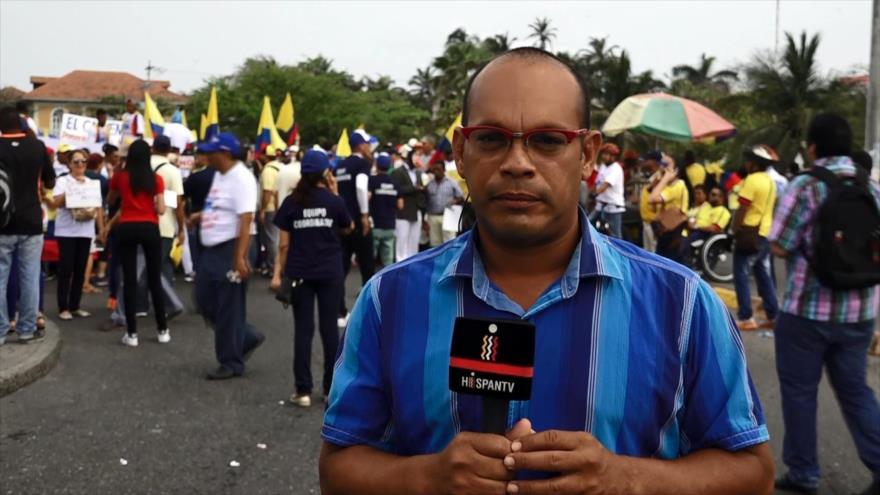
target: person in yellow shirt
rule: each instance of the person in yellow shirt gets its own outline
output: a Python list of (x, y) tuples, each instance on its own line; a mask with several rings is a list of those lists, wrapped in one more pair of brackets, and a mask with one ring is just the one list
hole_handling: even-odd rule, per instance
[(260, 242), (266, 249), (266, 260), (263, 269), (264, 274), (272, 274), (274, 270), (274, 265), (277, 254), (279, 234), (278, 229), (273, 220), (279, 203), (277, 189), (278, 176), (282, 166), (281, 162), (283, 151), (269, 145), (259, 159), (264, 162), (260, 177), (261, 198), (258, 219), (260, 226)]
[(695, 155), (692, 150), (687, 150), (684, 155), (683, 163), (688, 180), (693, 188), (704, 185), (707, 177), (707, 171), (703, 164), (696, 161)]
[[(739, 208), (734, 215), (732, 229), (735, 235), (734, 268), (734, 280), (738, 304), (737, 323), (740, 330), (747, 331), (763, 328), (772, 328), (778, 309), (778, 303), (775, 285), (770, 272), (769, 244), (767, 238), (772, 224), (773, 212), (776, 200), (776, 184), (766, 171), (769, 166), (778, 163), (778, 155), (770, 146), (758, 145), (744, 151), (745, 167), (748, 173), (738, 194)], [(750, 272), (754, 274), (759, 295), (762, 299), (767, 321), (759, 326), (753, 317), (750, 290)]]
[(696, 186), (694, 190), (694, 201), (696, 206), (689, 211), (689, 219), (687, 241), (684, 246), (682, 254), (684, 261), (690, 261), (691, 252), (694, 248), (694, 243), (704, 240), (713, 235), (724, 231), (730, 222), (731, 214), (724, 205), (724, 196), (723, 191), (720, 187), (716, 186), (711, 189), (708, 201), (706, 201), (705, 186)]
[(661, 153), (657, 151), (652, 151), (645, 154), (642, 158), (642, 163), (643, 171), (649, 176), (646, 186), (642, 187), (639, 199), (639, 209), (642, 222), (642, 247), (646, 250), (652, 252), (656, 251), (656, 237), (653, 228), (653, 223), (660, 207), (650, 202), (650, 193), (659, 182), (664, 172), (660, 168), (660, 163), (662, 159)]
[[(686, 175), (683, 170), (678, 168), (671, 157), (664, 155), (660, 166), (665, 170), (659, 182), (650, 192), (649, 203), (660, 206), (660, 211), (671, 210), (678, 210), (681, 214), (681, 222), (674, 228), (660, 232), (657, 238), (657, 254), (677, 262), (682, 262), (681, 251), (682, 233), (687, 224), (687, 215), (689, 208), (689, 191), (685, 181)], [(655, 228), (658, 228), (659, 221), (655, 221)]]

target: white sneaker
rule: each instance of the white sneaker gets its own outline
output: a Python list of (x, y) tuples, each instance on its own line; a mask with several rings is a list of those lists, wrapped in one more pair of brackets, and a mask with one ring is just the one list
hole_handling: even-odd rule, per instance
[(170, 336), (170, 332), (169, 328), (158, 332), (158, 336), (157, 338), (159, 343), (169, 343), (171, 339)]
[(297, 406), (305, 408), (311, 406), (311, 399), (309, 395), (305, 394), (304, 395), (292, 394), (290, 398), (290, 402)]
[(148, 316), (148, 312), (136, 312), (135, 315), (139, 318), (143, 318)]
[(130, 336), (127, 332), (123, 334), (123, 336), (120, 342), (124, 345), (132, 347), (138, 347), (138, 338), (136, 334)]
[(69, 311), (66, 311), (66, 310), (59, 313), (59, 319), (65, 321), (69, 321), (74, 319), (73, 314)]
[(347, 325), (349, 318), (350, 314), (346, 314), (346, 315), (337, 319), (337, 324), (339, 328), (345, 328)]

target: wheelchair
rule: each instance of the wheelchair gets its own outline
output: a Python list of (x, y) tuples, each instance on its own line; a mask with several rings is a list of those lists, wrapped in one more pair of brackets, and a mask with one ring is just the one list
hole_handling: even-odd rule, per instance
[(690, 265), (693, 270), (709, 281), (719, 283), (731, 283), (734, 277), (733, 262), (733, 236), (727, 231), (711, 235), (706, 238), (697, 240), (690, 244)]

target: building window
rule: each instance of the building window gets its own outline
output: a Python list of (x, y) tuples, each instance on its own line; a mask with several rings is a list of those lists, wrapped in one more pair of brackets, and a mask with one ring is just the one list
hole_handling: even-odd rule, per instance
[(65, 113), (65, 109), (57, 108), (52, 110), (51, 117), (51, 123), (50, 134), (57, 137), (60, 133), (60, 129), (62, 121), (63, 115)]

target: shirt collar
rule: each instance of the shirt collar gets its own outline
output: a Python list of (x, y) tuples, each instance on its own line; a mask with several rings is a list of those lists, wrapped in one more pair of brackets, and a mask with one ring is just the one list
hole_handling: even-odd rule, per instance
[[(589, 222), (583, 209), (579, 207), (579, 222), (581, 230), (581, 240), (573, 252), (568, 267), (562, 277), (561, 288), (564, 297), (571, 297), (577, 290), (581, 278), (605, 277), (623, 280), (622, 262), (621, 257), (608, 239), (597, 232)], [(489, 280), (478, 251), (475, 246), (477, 225), (472, 230), (464, 234), (454, 241), (462, 245), (458, 254), (449, 261), (440, 278), (440, 283), (451, 277), (464, 277), (473, 279), (474, 293), (479, 296), (488, 292)]]
[(854, 165), (850, 157), (846, 156), (832, 156), (818, 159), (814, 161), (814, 165), (823, 167), (838, 166), (854, 166)]

